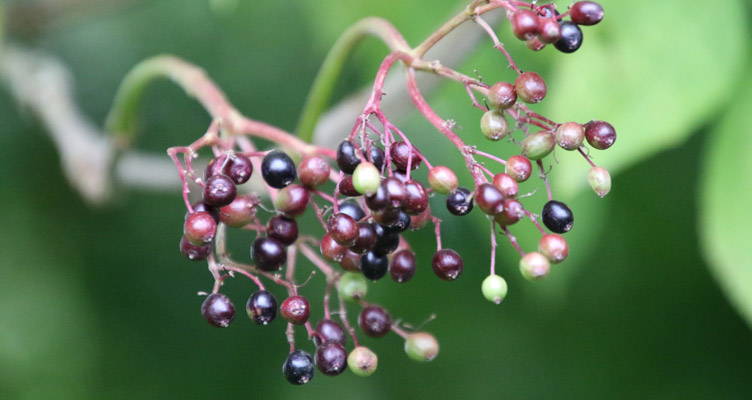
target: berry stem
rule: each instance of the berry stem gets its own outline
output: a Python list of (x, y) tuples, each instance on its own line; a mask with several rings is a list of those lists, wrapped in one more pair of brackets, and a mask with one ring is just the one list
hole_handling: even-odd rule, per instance
[(327, 282), (336, 280), (336, 274), (332, 268), (315, 252), (308, 246), (302, 243), (298, 243), (297, 246), (301, 253), (312, 263), (326, 276)]
[(347, 315), (347, 311), (345, 303), (341, 297), (339, 297), (339, 317), (343, 324), (345, 328), (351, 337), (353, 341), (355, 347), (360, 346), (359, 341), (357, 337), (354, 329), (349, 322)]
[(441, 224), (442, 220), (437, 217), (433, 216), (435, 217), (431, 217), (431, 220), (434, 225), (434, 229), (436, 241), (436, 250), (438, 251), (442, 249), (441, 230)]
[(409, 334), (395, 323), (393, 323), (390, 328), (392, 331), (404, 339), (408, 339)]
[(544, 182), (547, 194), (548, 199), (549, 201), (553, 199), (552, 191), (550, 182), (548, 178), (548, 175), (545, 170), (542, 160), (537, 160), (536, 163), (540, 171), (539, 176)]
[(515, 249), (521, 257), (525, 257), (525, 253), (519, 244), (518, 240), (517, 239), (506, 226), (501, 228), (503, 229), (502, 230), (510, 242), (510, 243)]
[(506, 58), (510, 67), (518, 74), (522, 73), (521, 69), (517, 65), (514, 61), (510, 54), (507, 50), (494, 31), (490, 26), (482, 17), (478, 15), (473, 18), (476, 23), (486, 32), (492, 41), (494, 45), (493, 47), (499, 50)]
[(579, 146), (577, 150), (583, 157), (591, 166), (592, 167), (597, 167), (597, 165), (592, 161), (591, 157), (587, 154), (585, 146)]
[(491, 223), (491, 245), (490, 268), (490, 274), (493, 275), (495, 274), (496, 255), (497, 245), (497, 241), (496, 236), (497, 234), (495, 228), (496, 224), (492, 218)]

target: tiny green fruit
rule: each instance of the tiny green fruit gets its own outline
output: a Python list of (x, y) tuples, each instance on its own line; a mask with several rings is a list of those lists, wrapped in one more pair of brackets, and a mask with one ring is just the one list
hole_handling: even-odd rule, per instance
[(356, 376), (367, 377), (373, 374), (376, 370), (378, 366), (378, 358), (376, 354), (368, 348), (363, 346), (358, 346), (353, 349), (348, 356), (347, 360), (347, 364), (349, 368)]
[(361, 162), (355, 169), (353, 173), (352, 180), (355, 190), (364, 195), (371, 195), (377, 191), (381, 182), (380, 172), (375, 165), (369, 162)]
[(405, 351), (408, 356), (415, 361), (424, 362), (432, 361), (439, 354), (439, 344), (433, 335), (426, 332), (416, 332), (408, 335), (405, 342)]
[(531, 252), (522, 257), (519, 263), (520, 271), (525, 278), (531, 280), (536, 280), (544, 278), (550, 271), (550, 262), (545, 256), (537, 252)]
[(497, 141), (502, 139), (510, 133), (509, 125), (502, 112), (492, 110), (483, 114), (480, 125), (481, 130), (485, 137), (493, 141)]
[(556, 144), (554, 136), (550, 131), (541, 131), (530, 135), (523, 140), (521, 144), (522, 146), (522, 154), (528, 158), (534, 160), (540, 160), (552, 152)]
[(350, 301), (354, 301), (359, 299), (363, 299), (366, 295), (368, 290), (368, 284), (366, 278), (361, 273), (351, 272), (345, 272), (340, 278), (337, 284), (337, 288), (339, 296), (344, 299)]
[(592, 167), (588, 174), (588, 181), (591, 187), (600, 198), (604, 197), (610, 192), (611, 188), (611, 178), (609, 172), (605, 169), (601, 167)]
[(508, 292), (508, 286), (504, 278), (496, 274), (492, 274), (486, 277), (482, 283), (481, 290), (484, 297), (488, 300), (496, 304), (500, 304), (504, 299)]

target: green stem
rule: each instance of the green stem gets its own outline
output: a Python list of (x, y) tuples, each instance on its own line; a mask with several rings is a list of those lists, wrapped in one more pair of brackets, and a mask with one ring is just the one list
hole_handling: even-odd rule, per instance
[(385, 43), (391, 51), (399, 51), (410, 52), (409, 47), (400, 33), (385, 19), (371, 17), (362, 20), (353, 25), (343, 33), (328, 53), (316, 77), (303, 109), (296, 131), (300, 138), (308, 143), (312, 141), (315, 127), (321, 115), (329, 104), (330, 99), (343, 67), (351, 52), (358, 43), (367, 36), (375, 36)]

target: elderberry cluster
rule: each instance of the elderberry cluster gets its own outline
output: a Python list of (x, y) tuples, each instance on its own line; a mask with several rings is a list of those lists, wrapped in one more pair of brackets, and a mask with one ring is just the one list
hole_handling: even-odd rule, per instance
[(580, 1), (573, 4), (568, 10), (571, 21), (561, 21), (562, 17), (553, 4), (548, 4), (540, 6), (534, 6), (529, 9), (520, 9), (513, 12), (510, 19), (514, 35), (519, 39), (525, 41), (528, 48), (535, 51), (541, 50), (548, 44), (553, 44), (556, 49), (564, 53), (573, 53), (581, 47), (583, 40), (583, 33), (580, 27), (594, 25), (600, 22), (604, 16), (604, 10), (600, 4), (590, 1)]

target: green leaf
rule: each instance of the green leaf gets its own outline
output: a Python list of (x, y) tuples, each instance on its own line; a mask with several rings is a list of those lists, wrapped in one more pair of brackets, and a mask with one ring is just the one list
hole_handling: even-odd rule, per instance
[[(749, 131), (752, 124), (752, 90), (748, 90), (742, 97), (736, 101), (733, 108), (724, 118), (721, 124), (710, 136), (707, 150), (705, 155), (701, 191), (700, 235), (705, 255), (710, 263), (712, 272), (739, 313), (752, 325), (752, 256), (749, 229), (752, 224), (752, 158), (748, 155), (752, 147), (752, 136)], [(748, 80), (746, 88), (752, 87), (752, 80)]]
[[(602, 2), (607, 16), (601, 24), (591, 27), (583, 26), (584, 42), (580, 51), (570, 55), (559, 54), (554, 60), (556, 67), (550, 81), (546, 114), (561, 122), (569, 120), (584, 122), (594, 119), (608, 120), (617, 128), (618, 136), (616, 144), (606, 151), (592, 150), (595, 161), (610, 170), (613, 174), (658, 152), (679, 145), (723, 105), (728, 101), (746, 60), (749, 35), (745, 19), (746, 11), (739, 0), (719, 0), (710, 7), (690, 7), (682, 0), (653, 1), (649, 0), (624, 1), (608, 0)], [(556, 169), (558, 173), (557, 183), (566, 195), (585, 187), (588, 168), (577, 153), (558, 151), (557, 155), (562, 161)]]

